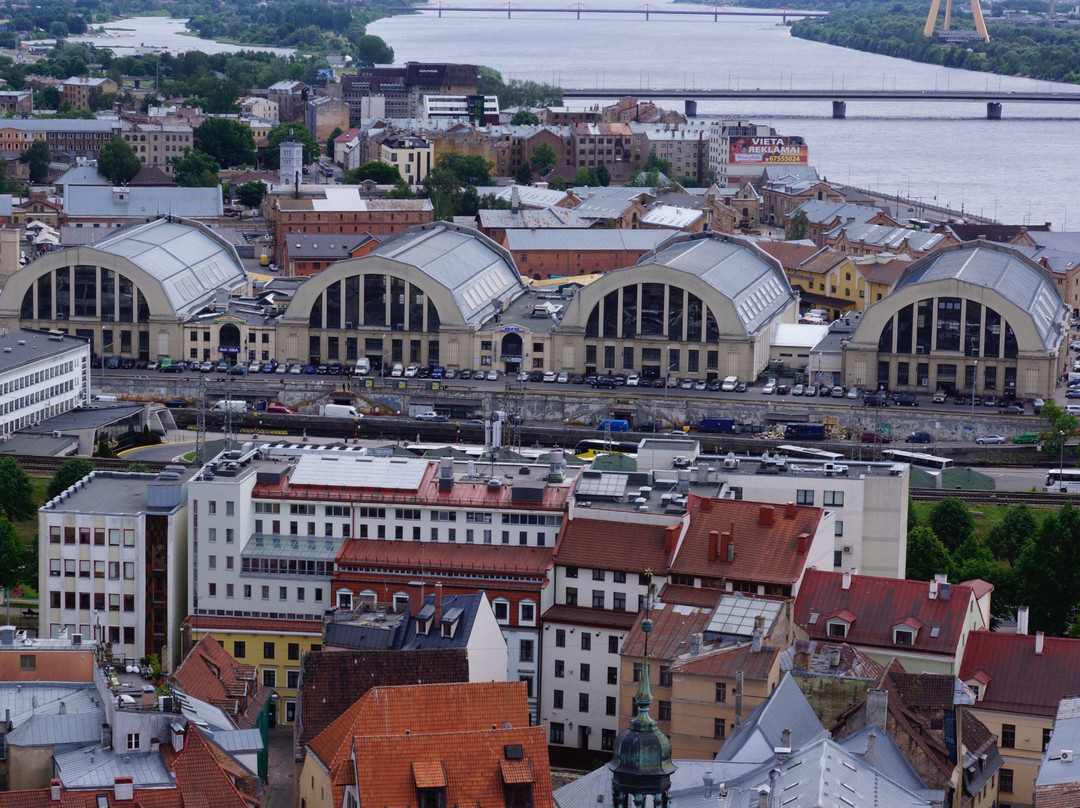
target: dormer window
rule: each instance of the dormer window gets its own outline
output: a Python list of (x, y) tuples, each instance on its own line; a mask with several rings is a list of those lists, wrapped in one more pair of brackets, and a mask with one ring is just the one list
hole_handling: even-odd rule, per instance
[(921, 623), (913, 618), (909, 618), (898, 624), (893, 626), (893, 641), (895, 645), (911, 647), (915, 644), (919, 630), (923, 627)]
[(431, 624), (432, 620), (425, 620), (417, 619), (417, 633), (423, 635), (428, 635), (430, 631)]
[(830, 638), (837, 638), (841, 639), (846, 638), (849, 630), (849, 624), (844, 621), (835, 619), (827, 622), (827, 633)]

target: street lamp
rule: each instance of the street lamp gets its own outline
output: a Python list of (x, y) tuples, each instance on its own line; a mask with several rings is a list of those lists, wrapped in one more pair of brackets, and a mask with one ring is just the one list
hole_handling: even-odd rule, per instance
[(1059, 472), (1058, 477), (1060, 489), (1063, 493), (1066, 489), (1062, 478), (1063, 468), (1063, 454), (1065, 439), (1065, 434), (1063, 430), (1059, 430), (1059, 436), (1060, 440), (1059, 445)]
[(975, 395), (977, 376), (978, 360), (975, 358), (972, 380), (971, 401), (972, 429), (975, 428), (974, 420), (975, 406)]

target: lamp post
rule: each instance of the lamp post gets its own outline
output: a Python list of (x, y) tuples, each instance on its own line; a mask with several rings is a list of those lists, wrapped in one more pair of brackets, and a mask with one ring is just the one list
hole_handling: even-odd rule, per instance
[(975, 394), (977, 378), (978, 360), (974, 359), (974, 364), (972, 380), (971, 399), (972, 428), (975, 428), (974, 422), (975, 404)]
[(1060, 440), (1059, 445), (1059, 473), (1058, 477), (1060, 490), (1063, 492), (1067, 489), (1062, 479), (1063, 465), (1063, 454), (1065, 439), (1065, 434), (1063, 430), (1059, 430), (1059, 436)]

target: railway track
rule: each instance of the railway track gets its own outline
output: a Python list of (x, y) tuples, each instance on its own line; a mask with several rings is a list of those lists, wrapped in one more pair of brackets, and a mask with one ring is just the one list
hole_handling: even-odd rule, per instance
[[(52, 476), (61, 465), (71, 459), (70, 457), (32, 456), (19, 455), (15, 457), (19, 464), (27, 474), (35, 476)], [(121, 458), (103, 458), (91, 457), (86, 459), (98, 470), (109, 471), (127, 471), (134, 461)], [(138, 461), (151, 472), (158, 472), (164, 470), (168, 463), (157, 461), (143, 461)]]
[(910, 494), (913, 501), (936, 501), (949, 497), (955, 498), (969, 504), (992, 505), (1005, 505), (1022, 504), (1038, 507), (1060, 507), (1066, 504), (1080, 504), (1080, 495), (1038, 492), (957, 490), (911, 488)]

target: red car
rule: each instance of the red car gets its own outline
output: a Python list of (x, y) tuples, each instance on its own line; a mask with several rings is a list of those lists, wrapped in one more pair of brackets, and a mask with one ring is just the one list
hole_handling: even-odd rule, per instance
[(890, 443), (892, 438), (873, 431), (865, 431), (861, 433), (860, 438), (862, 442), (873, 443)]

